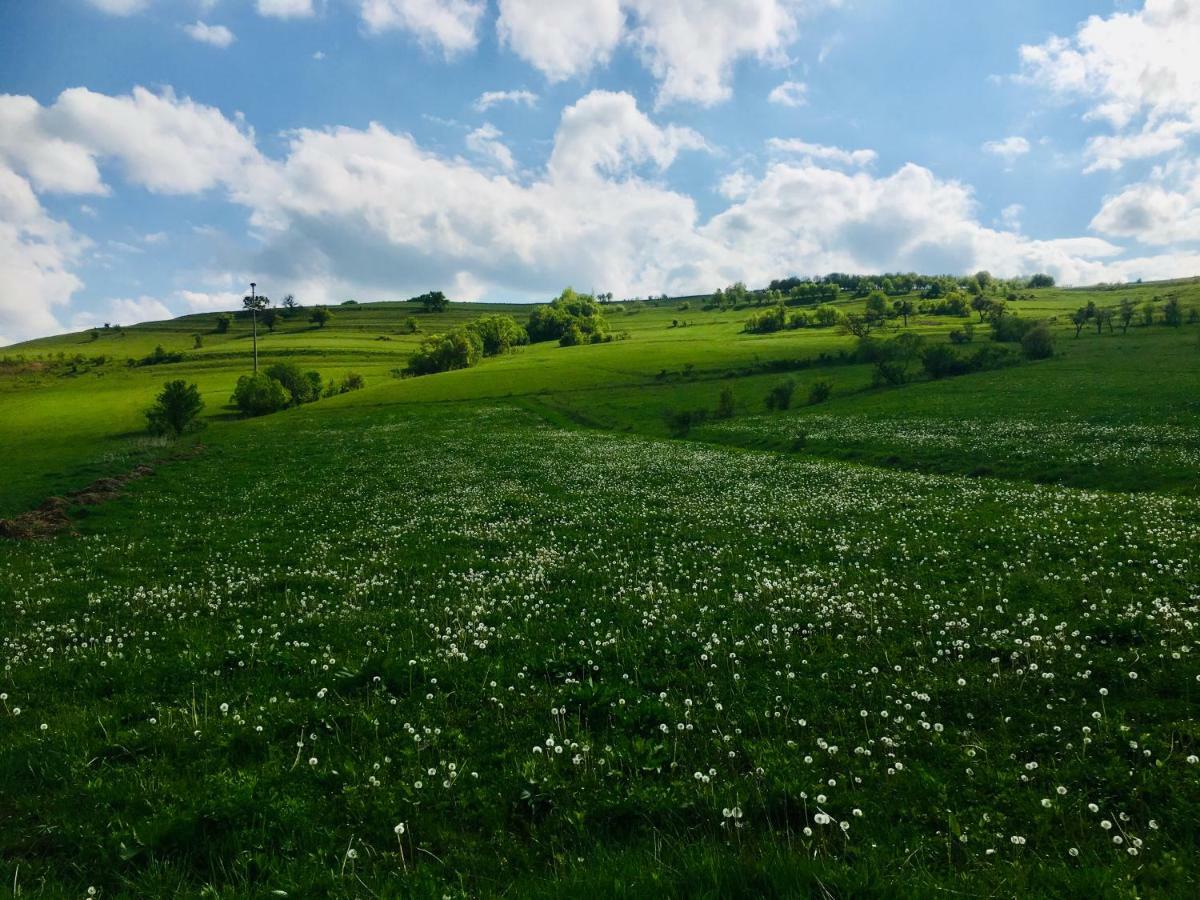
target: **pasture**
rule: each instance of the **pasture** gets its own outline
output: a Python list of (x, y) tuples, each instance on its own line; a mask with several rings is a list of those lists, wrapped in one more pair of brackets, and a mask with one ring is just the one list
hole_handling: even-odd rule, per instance
[[(367, 387), (258, 419), (239, 419), (227, 399), (249, 362), (248, 322), (217, 334), (214, 315), (52, 338), (8, 349), (0, 387), (1, 517), (151, 460), (156, 470), (110, 503), (73, 510), (73, 530), (45, 541), (0, 541), (0, 799), (0, 881), (19, 896), (640, 896), (1195, 896), (1200, 813), (1200, 492), (1200, 325), (1074, 331), (1072, 310), (1177, 294), (1187, 309), (1200, 304), (1200, 283), (1041, 291), (1011, 306), (1023, 317), (1054, 320), (1055, 355), (946, 378), (882, 386), (849, 337), (832, 328), (745, 334), (750, 309), (704, 309), (693, 299), (606, 310), (621, 340), (578, 348), (538, 343), (461, 370), (413, 378), (395, 377), (424, 336), (504, 308), (460, 304), (430, 315), (402, 303), (336, 307), (325, 329), (287, 318), (258, 343), (262, 364), (289, 359), (330, 376), (360, 372)], [(206, 402), (204, 432), (172, 442), (145, 437), (143, 411), (167, 379), (194, 380)], [(905, 329), (939, 345), (960, 321), (921, 315)], [(671, 413), (714, 409), (727, 388), (733, 414), (701, 417), (682, 433)], [(797, 383), (790, 409), (768, 411), (764, 397), (785, 378)], [(160, 345), (180, 361), (129, 367)], [(818, 380), (831, 386), (828, 399), (805, 401)]]

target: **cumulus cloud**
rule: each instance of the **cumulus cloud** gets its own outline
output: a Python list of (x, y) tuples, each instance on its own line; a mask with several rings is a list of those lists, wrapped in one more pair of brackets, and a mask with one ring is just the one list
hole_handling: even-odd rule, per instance
[(439, 48), (448, 57), (474, 49), (478, 41), (477, 26), (485, 10), (484, 0), (361, 0), (361, 17), (368, 30), (374, 34), (394, 30), (401, 30), (411, 33), (423, 44)]
[(531, 107), (536, 105), (538, 99), (537, 95), (527, 90), (512, 90), (510, 91), (491, 91), (485, 92), (479, 96), (473, 105), (475, 110), (479, 112), (485, 112), (494, 106), (507, 103)]
[(872, 165), (877, 160), (877, 153), (871, 149), (848, 150), (836, 147), (811, 143), (796, 139), (769, 139), (768, 148), (778, 153), (795, 155), (811, 160), (819, 160), (837, 165), (857, 167)]
[(196, 41), (220, 48), (225, 48), (231, 45), (235, 40), (233, 32), (224, 25), (209, 25), (199, 20), (192, 24), (184, 26), (185, 32)]
[(1019, 157), (1029, 153), (1032, 147), (1026, 138), (1018, 136), (1011, 136), (1003, 139), (985, 142), (981, 147), (985, 152), (1000, 157), (1010, 164)]
[(1091, 136), (1084, 149), (1086, 172), (1117, 171), (1130, 161), (1169, 156), (1168, 163), (1157, 168), (1148, 180), (1130, 185), (1106, 199), (1090, 226), (1100, 233), (1162, 246), (1200, 241), (1200, 193), (1189, 143), (1200, 133), (1200, 4), (1194, 0), (1146, 0), (1140, 9), (1089, 17), (1070, 38), (1054, 35), (1042, 43), (1021, 47), (1022, 73), (1019, 80), (1042, 89), (1057, 98), (1084, 104), (1084, 119), (1108, 125), (1109, 133)]
[(281, 19), (300, 18), (309, 18), (315, 15), (315, 11), (312, 0), (256, 0), (256, 9), (261, 16)]
[[(691, 196), (667, 186), (662, 174), (685, 152), (706, 149), (700, 134), (645, 114), (630, 94), (594, 90), (563, 111), (545, 165), (513, 178), (498, 130), (485, 125), (472, 134), (479, 159), (442, 155), (384, 127), (301, 129), (286, 134), (286, 149), (275, 158), (261, 156), (246, 125), (169, 93), (117, 96), (67, 91), (51, 106), (0, 105), (38, 141), (66, 140), (87, 160), (116, 160), (129, 183), (165, 194), (217, 190), (248, 211), (254, 246), (221, 245), (215, 265), (258, 273), (260, 283), (284, 284), (309, 304), (354, 296), (393, 296), (441, 285), (470, 297), (538, 298), (573, 282), (622, 295), (699, 292), (737, 279), (759, 284), (785, 273), (902, 270), (961, 272), (984, 268), (1004, 276), (1045, 270), (1067, 284), (1179, 274), (1197, 263), (1197, 254), (1170, 252), (1126, 260), (1121, 247), (1099, 236), (1034, 241), (1011, 229), (984, 226), (970, 187), (911, 164), (881, 176), (866, 168), (872, 152), (784, 141), (760, 176), (740, 168), (721, 183), (727, 207), (705, 222)], [(5, 150), (0, 167), (0, 332), (10, 337), (53, 331), (80, 283), (73, 271), (86, 242), (49, 217), (38, 201), (30, 161)], [(159, 298), (164, 307), (194, 310), (235, 307), (240, 297), (224, 282)], [(1124, 215), (1116, 197), (1108, 217), (1097, 217), (1096, 231), (1106, 237), (1149, 234), (1126, 197)], [(1158, 188), (1167, 195), (1195, 190), (1195, 169), (1162, 171)], [(65, 180), (87, 192), (103, 182), (77, 175)], [(1136, 197), (1150, 215), (1161, 196)], [(47, 176), (43, 190), (64, 189), (63, 181)], [(137, 147), (166, 143), (146, 158)], [(162, 311), (146, 303), (142, 312), (157, 316)], [(187, 165), (159, 155), (186, 155)], [(1175, 229), (1195, 227), (1180, 217)]]
[(480, 157), (506, 172), (512, 172), (515, 168), (515, 161), (510, 149), (500, 139), (503, 133), (488, 122), (469, 133), (466, 139), (467, 148)]
[[(606, 62), (621, 42), (629, 44), (659, 83), (658, 105), (679, 101), (710, 105), (729, 98), (733, 69), (742, 59), (751, 58), (771, 64), (786, 62), (785, 50), (797, 37), (800, 19), (810, 10), (834, 4), (837, 0), (577, 0), (571, 3), (545, 3), (538, 0), (501, 0), (497, 27), (501, 41), (554, 82), (581, 75)], [(779, 96), (795, 100), (800, 96), (794, 84)]]
[(83, 287), (83, 283), (71, 270), (88, 245), (87, 241), (73, 232), (69, 225), (52, 219), (42, 207), (29, 182), (0, 162), (0, 345), (62, 330), (55, 310), (66, 309), (73, 294)]
[(583, 74), (607, 62), (622, 37), (625, 19), (619, 0), (577, 0), (573, 2), (547, 3), (542, 0), (500, 0), (497, 29), (500, 40), (521, 58), (538, 69), (552, 82)]
[(768, 101), (775, 104), (793, 108), (802, 106), (807, 104), (807, 85), (801, 82), (791, 81), (785, 81), (772, 89), (768, 96)]

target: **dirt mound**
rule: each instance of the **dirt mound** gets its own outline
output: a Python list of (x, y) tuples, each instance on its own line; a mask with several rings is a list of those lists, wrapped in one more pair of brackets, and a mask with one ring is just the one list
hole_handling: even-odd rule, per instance
[[(128, 483), (155, 474), (155, 466), (150, 464), (140, 464), (129, 472), (121, 476), (99, 478), (81, 490), (63, 496), (53, 496), (46, 499), (35, 509), (9, 519), (0, 519), (0, 538), (19, 540), (44, 539), (71, 528), (70, 508), (80, 506), (94, 506), (118, 498)], [(198, 444), (188, 450), (175, 455), (170, 459), (185, 459), (195, 457), (205, 449), (204, 444)], [(157, 460), (156, 464), (169, 461)]]

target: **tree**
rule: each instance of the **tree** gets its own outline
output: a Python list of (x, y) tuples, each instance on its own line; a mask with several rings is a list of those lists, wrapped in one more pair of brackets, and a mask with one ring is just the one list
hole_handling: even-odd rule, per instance
[(421, 303), (425, 312), (430, 313), (439, 313), (444, 311), (448, 308), (449, 300), (443, 292), (439, 290), (425, 293), (412, 298), (409, 302)]
[(278, 322), (279, 318), (279, 313), (273, 309), (266, 309), (262, 315), (264, 324), (268, 327), (269, 332), (273, 333), (274, 328)]
[(506, 352), (529, 342), (528, 334), (511, 315), (492, 314), (479, 317), (467, 326), (480, 337), (483, 356), (491, 356)]
[(1113, 329), (1112, 323), (1114, 316), (1112, 309), (1101, 309), (1096, 311), (1094, 317), (1098, 334), (1102, 333), (1102, 329), (1106, 324), (1108, 327), (1111, 334)]
[[(227, 333), (232, 322), (233, 318), (228, 312), (221, 312), (216, 318), (216, 332), (222, 334)], [(109, 327), (106, 323), (106, 328)]]
[(163, 436), (179, 436), (200, 426), (197, 417), (205, 405), (195, 384), (188, 384), (181, 379), (166, 383), (162, 392), (157, 396), (155, 404), (145, 412), (148, 423), (148, 430), (153, 434)]
[(1123, 330), (1123, 334), (1127, 333), (1129, 326), (1133, 319), (1135, 314), (1135, 307), (1133, 301), (1129, 298), (1121, 299), (1118, 315)]
[(309, 317), (309, 321), (317, 325), (318, 328), (323, 328), (332, 320), (333, 314), (325, 307), (319, 306), (314, 308)]
[(1029, 280), (1028, 284), (1029, 288), (1050, 288), (1055, 286), (1055, 280), (1051, 275), (1040, 273), (1032, 276)]
[(765, 400), (766, 409), (773, 411), (781, 411), (789, 409), (796, 385), (793, 380), (789, 379), (778, 384), (769, 391)]
[(270, 302), (268, 297), (256, 294), (255, 283), (251, 283), (252, 291), (251, 295), (243, 297), (243, 308), (251, 312), (252, 322), (253, 346), (253, 370), (256, 374), (258, 370), (257, 341), (257, 316), (259, 312), (267, 308)]
[(993, 277), (987, 270), (981, 270), (975, 274), (973, 280), (978, 286), (981, 293), (986, 291), (993, 283)]
[(860, 339), (865, 339), (869, 335), (875, 324), (873, 320), (864, 315), (855, 313), (849, 313), (842, 317), (839, 323), (840, 330), (846, 334), (852, 335)]
[(1143, 304), (1141, 313), (1143, 326), (1149, 326), (1153, 325), (1155, 316), (1155, 309), (1152, 301), (1148, 300)]
[(1180, 303), (1177, 297), (1171, 297), (1167, 301), (1163, 309), (1163, 320), (1165, 325), (1178, 328), (1183, 324), (1183, 311)]
[(483, 353), (482, 341), (478, 333), (464, 326), (443, 334), (432, 335), (424, 340), (416, 353), (410, 358), (407, 368), (408, 373), (414, 375), (423, 375), (471, 367), (477, 364)]
[(985, 317), (991, 308), (993, 301), (984, 297), (981, 295), (977, 295), (970, 301), (970, 307), (978, 313), (980, 324), (984, 321)]
[(903, 299), (894, 301), (893, 306), (894, 313), (902, 317), (904, 327), (908, 326), (908, 319), (915, 311), (914, 305), (910, 299)]
[(885, 294), (879, 290), (872, 290), (867, 296), (865, 305), (866, 315), (875, 322), (879, 322), (884, 318), (887, 308), (887, 299)]
[(1053, 335), (1046, 323), (1040, 323), (1025, 333), (1021, 340), (1022, 351), (1029, 360), (1038, 360), (1051, 357), (1054, 353), (1054, 340)]
[(292, 404), (298, 405), (314, 401), (321, 396), (323, 384), (320, 374), (314, 371), (302, 373), (294, 363), (276, 363), (265, 369), (265, 374), (279, 382), (288, 393)]
[(716, 409), (714, 417), (717, 419), (728, 419), (733, 417), (735, 412), (735, 399), (731, 387), (727, 385), (723, 387), (719, 395)]
[(251, 416), (259, 416), (285, 409), (289, 404), (289, 396), (280, 382), (264, 373), (257, 372), (251, 375), (244, 375), (239, 378), (231, 399), (244, 414)]
[(285, 295), (282, 301), (282, 305), (289, 314), (293, 312), (299, 308), (299, 304), (296, 300), (293, 294), (289, 294)]
[(1075, 328), (1075, 337), (1078, 338), (1082, 329), (1087, 323), (1090, 318), (1089, 311), (1085, 308), (1081, 307), (1074, 312), (1071, 317), (1071, 321)]

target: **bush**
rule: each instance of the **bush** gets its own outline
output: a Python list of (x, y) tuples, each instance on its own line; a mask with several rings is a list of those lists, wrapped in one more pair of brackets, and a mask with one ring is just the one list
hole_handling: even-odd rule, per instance
[(708, 414), (706, 410), (698, 409), (696, 410), (676, 410), (668, 411), (665, 415), (666, 425), (671, 434), (677, 437), (685, 437), (693, 427), (704, 423), (707, 419)]
[(471, 367), (478, 363), (483, 354), (482, 340), (477, 332), (464, 327), (460, 327), (446, 333), (434, 335), (424, 339), (419, 349), (408, 362), (408, 373), (414, 375), (423, 375)]
[(999, 342), (1020, 343), (1027, 333), (1038, 326), (1038, 322), (1034, 320), (1021, 318), (1014, 314), (993, 319), (991, 323), (993, 341)]
[(790, 407), (796, 385), (793, 380), (789, 379), (778, 384), (769, 391), (765, 400), (766, 408), (771, 411), (786, 410)]
[(161, 345), (157, 345), (152, 353), (135, 362), (134, 365), (139, 366), (149, 366), (162, 364), (179, 362), (184, 359), (184, 355), (179, 352), (167, 352)]
[(1054, 338), (1049, 328), (1044, 323), (1040, 323), (1025, 333), (1021, 340), (1022, 351), (1029, 360), (1036, 360), (1048, 358), (1054, 355)]
[(954, 329), (949, 332), (949, 339), (951, 343), (959, 345), (970, 343), (973, 341), (974, 324), (966, 323), (960, 328)]
[(969, 364), (955, 353), (949, 346), (942, 344), (936, 344), (926, 348), (922, 354), (922, 366), (927, 375), (932, 379), (939, 380), (946, 377), (964, 374), (969, 370)]
[[(531, 313), (526, 328), (530, 343), (557, 340), (564, 346), (586, 343), (597, 343), (612, 340), (600, 306), (592, 296), (579, 294), (568, 287), (562, 294), (548, 305), (537, 305)], [(573, 334), (564, 341), (564, 337), (573, 324), (579, 330), (578, 338)]]
[(149, 433), (160, 436), (176, 436), (198, 429), (202, 424), (196, 419), (204, 405), (196, 385), (186, 383), (182, 380), (175, 380), (165, 384), (163, 391), (159, 394), (154, 405), (146, 413)]
[(250, 416), (260, 416), (281, 410), (289, 406), (289, 395), (280, 382), (264, 373), (260, 372), (252, 375), (245, 375), (239, 378), (231, 399), (241, 412)]
[(492, 314), (480, 317), (467, 326), (480, 337), (483, 356), (492, 356), (509, 351), (520, 345), (527, 344), (529, 340), (527, 333), (511, 315)]
[(221, 313), (216, 318), (216, 333), (227, 333), (232, 322), (233, 318), (229, 313)]
[(365, 388), (365, 379), (361, 374), (352, 372), (346, 374), (340, 382), (338, 390), (339, 393), (347, 393)]
[(291, 363), (277, 363), (272, 365), (265, 370), (267, 376), (279, 382), (287, 392), (293, 405), (298, 405), (314, 401), (321, 396), (323, 386), (320, 374), (314, 371), (302, 373), (296, 365)]
[(326, 307), (318, 306), (312, 312), (309, 317), (309, 321), (317, 325), (318, 328), (323, 328), (333, 319), (333, 315)]
[(808, 399), (808, 405), (817, 405), (826, 401), (830, 396), (832, 392), (832, 385), (827, 381), (821, 380), (814, 383), (810, 388)]
[(786, 312), (782, 304), (774, 307), (753, 313), (745, 322), (743, 330), (747, 333), (772, 333), (782, 330), (786, 323)]
[(725, 386), (721, 391), (718, 398), (717, 407), (714, 416), (717, 419), (729, 419), (733, 417), (735, 412), (735, 399), (731, 387)]

